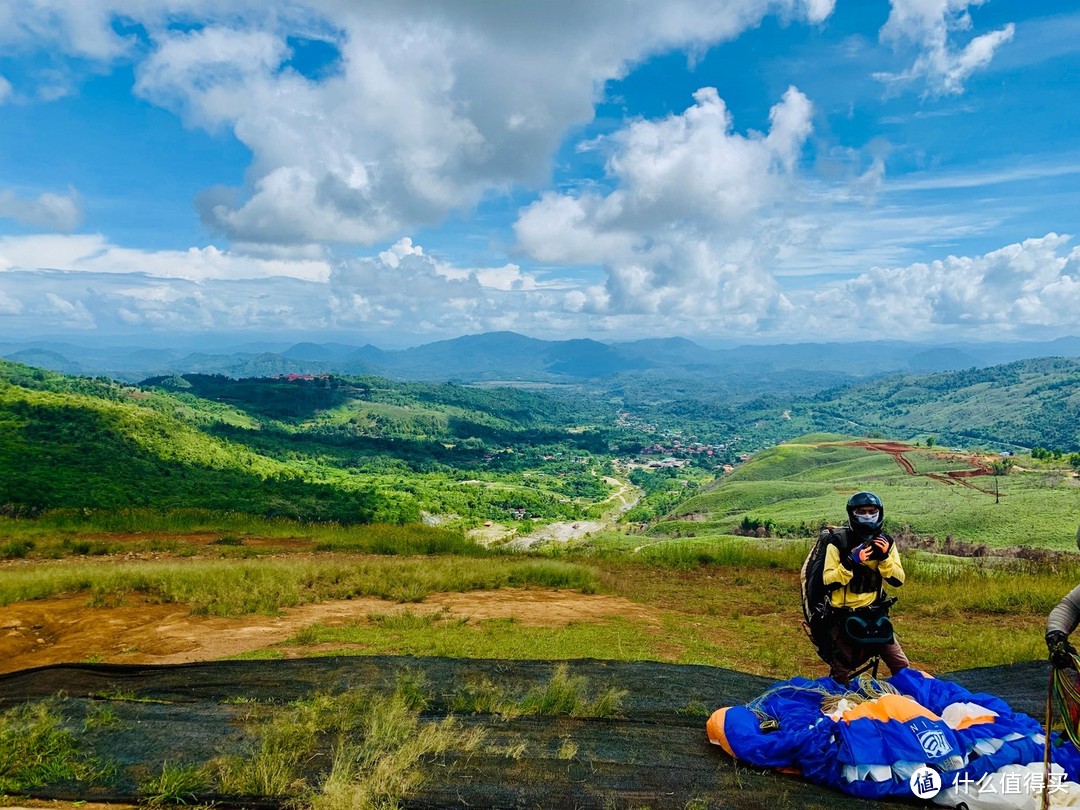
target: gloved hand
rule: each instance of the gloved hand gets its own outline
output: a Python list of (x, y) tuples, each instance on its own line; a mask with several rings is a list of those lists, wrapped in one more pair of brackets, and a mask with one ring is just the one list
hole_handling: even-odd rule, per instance
[(853, 565), (863, 565), (869, 557), (870, 547), (866, 544), (860, 544), (851, 550), (850, 555), (850, 559)]
[(1069, 641), (1066, 633), (1056, 630), (1047, 633), (1045, 639), (1049, 653), (1049, 659), (1053, 667), (1060, 669), (1071, 668), (1076, 670), (1076, 662), (1073, 656), (1077, 654), (1076, 650)]
[(892, 541), (882, 535), (878, 535), (871, 541), (871, 553), (869, 558), (874, 560), (881, 561), (887, 558), (892, 546)]

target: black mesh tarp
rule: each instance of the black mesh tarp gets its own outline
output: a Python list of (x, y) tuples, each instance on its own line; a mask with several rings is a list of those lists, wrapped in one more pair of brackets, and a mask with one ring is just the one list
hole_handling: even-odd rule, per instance
[[(49, 784), (31, 792), (38, 797), (122, 801), (137, 800), (140, 786), (165, 763), (199, 765), (221, 756), (241, 753), (251, 741), (242, 718), (252, 705), (282, 705), (320, 693), (334, 693), (359, 688), (376, 693), (392, 691), (403, 673), (421, 677), (432, 700), (424, 716), (434, 720), (446, 715), (454, 694), (483, 678), (516, 699), (550, 680), (558, 665), (566, 662), (571, 676), (582, 676), (593, 695), (612, 688), (627, 691), (617, 717), (587, 718), (459, 714), (464, 727), (482, 726), (484, 741), (475, 751), (452, 751), (424, 765), (424, 782), (404, 798), (407, 807), (638, 808), (728, 807), (735, 808), (805, 808), (904, 807), (903, 803), (861, 801), (806, 783), (798, 778), (740, 766), (707, 741), (704, 728), (707, 713), (720, 706), (745, 703), (769, 688), (771, 680), (715, 667), (587, 660), (564, 662), (395, 657), (334, 657), (275, 661), (227, 661), (174, 666), (66, 665), (39, 668), (0, 676), (1, 709), (61, 694), (65, 713), (73, 728), (95, 708), (107, 703), (117, 721), (85, 736), (94, 753), (116, 764), (106, 785)], [(1046, 664), (1034, 662), (1007, 667), (972, 670), (947, 676), (970, 689), (996, 694), (1018, 709), (1040, 718), (1045, 704)], [(279, 806), (274, 800), (203, 795), (223, 806)], [(326, 757), (310, 762), (312, 781), (326, 765)], [(573, 743), (573, 755), (565, 754), (568, 740)]]

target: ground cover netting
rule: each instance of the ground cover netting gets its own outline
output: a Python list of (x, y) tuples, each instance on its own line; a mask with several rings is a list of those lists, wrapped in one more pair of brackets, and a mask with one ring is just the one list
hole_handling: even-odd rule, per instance
[[(42, 784), (16, 792), (43, 798), (124, 801), (144, 800), (162, 785), (169, 768), (209, 773), (215, 764), (231, 759), (250, 771), (256, 767), (249, 759), (267, 744), (257, 718), (287, 712), (317, 696), (360, 694), (372, 700), (406, 690), (420, 696), (417, 716), (422, 726), (457, 718), (443, 749), (423, 754), (396, 800), (403, 807), (752, 808), (885, 808), (911, 805), (858, 800), (788, 776), (738, 765), (707, 740), (703, 723), (716, 707), (746, 703), (768, 689), (772, 680), (714, 667), (637, 662), (579, 661), (516, 661), (383, 656), (318, 658), (281, 661), (228, 661), (173, 666), (63, 665), (26, 670), (0, 677), (0, 711), (48, 702), (75, 740), (77, 749), (97, 763), (90, 777), (57, 771)], [(971, 690), (996, 694), (1019, 711), (1042, 717), (1047, 679), (1045, 663), (1032, 663), (967, 671), (946, 676)], [(185, 801), (216, 802), (219, 806), (282, 807), (298, 795), (237, 795), (209, 779), (184, 794)], [(297, 774), (313, 790), (324, 784), (333, 764), (335, 737), (324, 730), (314, 735), (311, 749), (297, 762)], [(554, 707), (550, 716), (520, 711), (530, 696), (561, 678), (575, 685), (581, 699), (577, 708)], [(600, 706), (604, 695), (619, 697), (612, 705)]]

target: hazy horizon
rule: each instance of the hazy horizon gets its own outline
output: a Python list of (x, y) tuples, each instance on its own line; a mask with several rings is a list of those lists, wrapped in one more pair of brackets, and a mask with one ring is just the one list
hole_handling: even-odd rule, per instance
[(931, 348), (948, 348), (1000, 346), (1034, 346), (1080, 340), (1079, 335), (1064, 335), (1052, 339), (963, 341), (907, 340), (896, 336), (858, 340), (746, 340), (695, 338), (675, 334), (638, 338), (620, 339), (585, 336), (546, 338), (511, 329), (423, 339), (402, 339), (380, 342), (349, 334), (338, 334), (222, 333), (173, 334), (149, 333), (134, 341), (131, 335), (112, 335), (67, 333), (21, 337), (0, 334), (0, 348), (14, 346), (71, 346), (86, 350), (105, 350), (136, 351), (141, 349), (174, 350), (197, 352), (281, 352), (301, 344), (358, 348), (370, 345), (385, 351), (399, 351), (466, 338), (510, 333), (545, 342), (559, 342), (577, 340), (592, 340), (609, 346), (655, 340), (685, 340), (709, 350), (729, 350), (744, 347), (766, 347), (775, 346), (883, 344)]

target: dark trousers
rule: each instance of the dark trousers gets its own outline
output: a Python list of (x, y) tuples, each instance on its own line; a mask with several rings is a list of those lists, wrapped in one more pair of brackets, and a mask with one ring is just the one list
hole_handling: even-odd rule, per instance
[(834, 625), (829, 632), (832, 643), (832, 651), (830, 663), (830, 676), (839, 683), (847, 685), (851, 679), (852, 675), (876, 655), (885, 663), (892, 675), (909, 666), (909, 660), (895, 639), (888, 644), (874, 645), (858, 645), (851, 641), (843, 632), (839, 625)]

